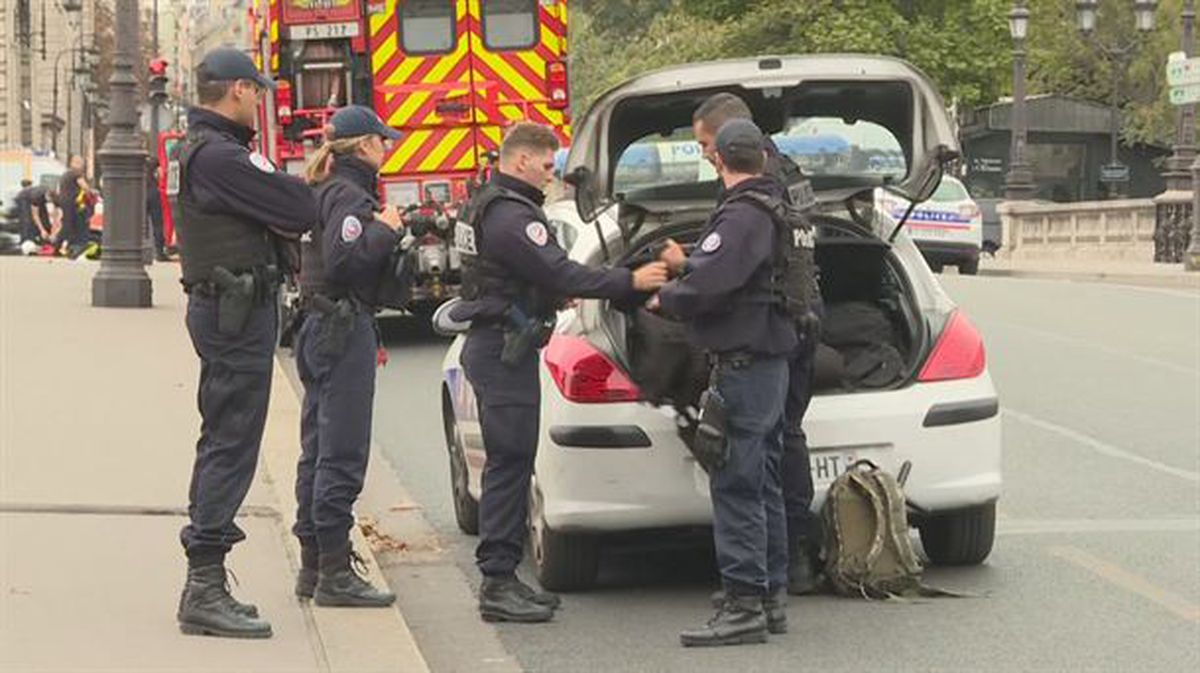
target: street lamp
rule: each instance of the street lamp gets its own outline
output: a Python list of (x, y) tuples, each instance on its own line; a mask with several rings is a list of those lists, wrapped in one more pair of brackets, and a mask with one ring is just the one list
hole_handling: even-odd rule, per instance
[(1109, 163), (1101, 168), (1101, 181), (1113, 185), (1109, 191), (1110, 198), (1119, 195), (1120, 189), (1117, 185), (1128, 183), (1130, 176), (1129, 167), (1120, 162), (1118, 152), (1120, 128), (1120, 93), (1123, 73), (1130, 67), (1133, 54), (1143, 36), (1154, 29), (1157, 0), (1135, 0), (1133, 4), (1138, 35), (1125, 44), (1108, 44), (1097, 38), (1098, 0), (1077, 0), (1076, 5), (1078, 25), (1081, 34), (1103, 53), (1112, 66), (1112, 86), (1110, 106), (1110, 118), (1111, 130)]
[(1030, 13), (1023, 0), (1016, 0), (1008, 16), (1011, 36), (1014, 44), (1013, 55), (1013, 97), (1011, 117), (1011, 139), (1009, 169), (1005, 185), (1005, 199), (1010, 200), (1028, 200), (1033, 196), (1036, 190), (1031, 169), (1026, 160), (1027, 131), (1025, 89), (1025, 41), (1027, 37)]
[[(1196, 155), (1196, 127), (1195, 106), (1191, 104), (1176, 107), (1176, 134), (1172, 157), (1168, 159), (1164, 175), (1168, 191), (1187, 191), (1191, 189), (1191, 166)], [(1182, 28), (1180, 50), (1188, 57), (1196, 56), (1194, 31), (1196, 15), (1194, 0), (1184, 0), (1181, 16)]]
[(92, 304), (99, 307), (148, 307), (152, 305), (152, 285), (142, 263), (142, 234), (145, 224), (145, 167), (147, 158), (144, 135), (138, 130), (137, 81), (132, 71), (140, 53), (138, 0), (115, 0), (116, 42), (113, 73), (110, 82), (110, 129), (100, 153), (106, 202), (106, 219), (103, 236), (101, 265), (92, 282)]

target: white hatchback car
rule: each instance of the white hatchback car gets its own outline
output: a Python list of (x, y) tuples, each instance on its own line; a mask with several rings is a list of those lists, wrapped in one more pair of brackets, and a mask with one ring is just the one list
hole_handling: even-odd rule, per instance
[[(572, 246), (571, 258), (586, 264), (636, 264), (667, 236), (694, 242), (713, 207), (717, 187), (707, 163), (652, 176), (622, 174), (619, 157), (634, 143), (676, 143), (689, 137), (692, 111), (708, 95), (729, 90), (748, 100), (760, 125), (780, 138), (819, 116), (823, 133), (844, 124), (845, 155), (804, 160), (819, 201), (817, 253), (827, 311), (815, 398), (805, 419), (819, 506), (832, 479), (857, 459), (868, 459), (894, 472), (907, 460), (913, 464), (906, 488), (926, 554), (937, 563), (972, 564), (985, 560), (993, 545), (996, 503), (1001, 489), (1001, 442), (997, 395), (987, 370), (982, 337), (941, 288), (917, 248), (892, 218), (876, 214), (871, 206), (875, 188), (885, 187), (921, 201), (937, 188), (943, 163), (957, 155), (957, 143), (940, 97), (923, 74), (898, 59), (858, 55), (825, 55), (735, 60), (682, 66), (637, 77), (602, 96), (578, 126), (566, 167), (574, 196), (546, 208)], [(541, 358), (542, 420), (531, 502), (531, 541), (538, 580), (549, 589), (584, 588), (595, 582), (600, 546), (625, 532), (644, 539), (667, 539), (666, 533), (710, 525), (709, 483), (679, 435), (674, 407), (691, 402), (696, 389), (646, 378), (644, 373), (688, 346), (662, 342), (662, 318), (599, 300), (587, 300), (559, 314), (556, 329)], [(477, 532), (480, 479), (485, 458), (474, 394), (458, 361), (464, 337), (458, 336), (445, 357), (442, 397), (455, 507), (461, 529)], [(874, 161), (872, 156), (904, 156), (904, 162)]]
[[(961, 274), (975, 275), (978, 271), (980, 253), (983, 245), (983, 213), (962, 182), (952, 176), (945, 176), (929, 200), (914, 207), (906, 225), (912, 239), (935, 271), (941, 271), (944, 265), (955, 265)], [(882, 190), (877, 190), (877, 202), (882, 211), (897, 219), (903, 218), (910, 202)]]

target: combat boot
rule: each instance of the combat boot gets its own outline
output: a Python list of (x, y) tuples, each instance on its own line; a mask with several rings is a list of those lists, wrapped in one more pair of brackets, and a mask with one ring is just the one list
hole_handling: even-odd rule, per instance
[(553, 593), (541, 591), (537, 590), (523, 582), (518, 578), (514, 577), (513, 580), (518, 584), (518, 590), (524, 598), (537, 604), (556, 610), (561, 606), (561, 600), (559, 596)]
[(295, 595), (301, 599), (313, 599), (319, 573), (319, 553), (315, 541), (310, 543), (301, 542), (301, 567), (298, 572), (295, 588)]
[(365, 563), (359, 555), (347, 546), (341, 550), (330, 553), (320, 553), (320, 565), (314, 596), (316, 605), (324, 607), (389, 607), (395, 602), (395, 594), (375, 588), (362, 577), (366, 572)]
[(514, 576), (502, 577), (489, 577), (485, 576), (480, 591), (479, 607), (481, 618), (489, 622), (506, 622), (535, 623), (548, 621), (553, 618), (554, 608), (533, 600), (537, 594), (532, 588), (522, 584)]
[(767, 631), (773, 635), (787, 634), (788, 629), (788, 619), (786, 610), (787, 598), (787, 592), (781, 589), (771, 593), (763, 599), (763, 609), (766, 619)]
[(682, 632), (680, 638), (682, 645), (686, 647), (718, 646), (765, 643), (768, 635), (766, 617), (763, 611), (763, 601), (761, 597), (747, 596), (730, 593), (713, 618), (703, 627)]
[(266, 621), (258, 618), (256, 606), (238, 603), (229, 593), (225, 568), (220, 563), (189, 569), (187, 581), (181, 597), (177, 617), (182, 633), (190, 635), (210, 635), (237, 638), (269, 638), (272, 634), (271, 625)]

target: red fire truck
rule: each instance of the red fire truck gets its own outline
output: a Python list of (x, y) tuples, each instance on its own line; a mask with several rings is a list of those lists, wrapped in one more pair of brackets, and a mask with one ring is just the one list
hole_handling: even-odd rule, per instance
[(452, 245), (452, 221), (500, 143), (504, 127), (525, 119), (553, 126), (565, 145), (571, 132), (567, 80), (567, 0), (258, 0), (248, 13), (256, 61), (279, 85), (276, 95), (263, 108), (260, 124), (261, 151), (291, 173), (302, 173), (306, 156), (321, 142), (323, 126), (337, 107), (351, 103), (372, 106), (385, 122), (405, 134), (394, 146), (381, 169), (381, 191), (386, 201), (410, 210), (411, 249), (419, 279), (412, 308), (426, 311), (458, 290), (458, 259)]

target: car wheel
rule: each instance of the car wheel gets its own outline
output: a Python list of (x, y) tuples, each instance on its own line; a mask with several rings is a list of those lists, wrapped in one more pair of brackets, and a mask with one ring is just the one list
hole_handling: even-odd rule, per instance
[(535, 489), (531, 495), (531, 507), (530, 511), (532, 556), (538, 581), (546, 589), (552, 591), (567, 591), (587, 589), (594, 585), (598, 574), (599, 546), (596, 536), (555, 531), (546, 525), (542, 511), (540, 494)]
[(996, 509), (995, 502), (981, 506), (932, 516), (918, 526), (923, 548), (931, 561), (939, 565), (975, 565), (983, 562), (992, 551), (995, 534), (995, 521)]
[(968, 261), (964, 261), (958, 264), (958, 270), (960, 274), (967, 275), (977, 275), (979, 267), (979, 261), (977, 258)]
[(460, 433), (453, 407), (447, 391), (443, 390), (443, 415), (446, 444), (449, 456), (452, 495), (457, 525), (466, 534), (477, 535), (479, 530), (479, 503), (469, 492), (469, 475)]

